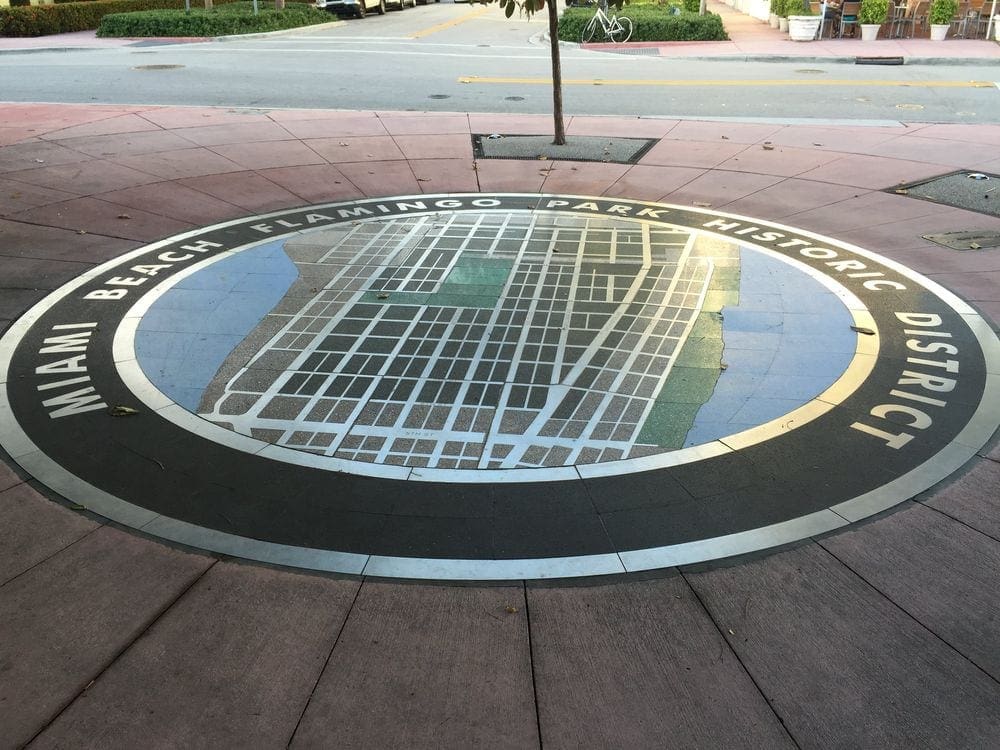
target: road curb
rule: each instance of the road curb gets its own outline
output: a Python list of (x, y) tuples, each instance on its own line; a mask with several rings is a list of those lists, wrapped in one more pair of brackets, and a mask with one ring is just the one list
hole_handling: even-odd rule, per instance
[(336, 20), (330, 22), (268, 32), (264, 32), (249, 34), (220, 36), (204, 38), (207, 41), (225, 42), (230, 41), (267, 38), (284, 36), (307, 30), (314, 31), (323, 30), (341, 25), (346, 22), (342, 20)]

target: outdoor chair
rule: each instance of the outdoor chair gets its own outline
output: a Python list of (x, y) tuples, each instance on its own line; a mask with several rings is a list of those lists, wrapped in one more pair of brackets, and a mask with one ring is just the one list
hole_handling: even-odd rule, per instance
[(985, 38), (985, 35), (989, 20), (989, 12), (990, 8), (983, 2), (976, 2), (974, 0), (969, 6), (965, 13), (959, 28), (958, 35), (968, 38)]
[(817, 33), (817, 38), (821, 39), (825, 37), (832, 38), (835, 32), (837, 20), (837, 9), (832, 4), (828, 4), (824, 1), (811, 0), (810, 7), (813, 14), (822, 16), (820, 26)]
[(949, 35), (953, 37), (964, 37), (970, 10), (970, 5), (968, 0), (964, 0), (959, 2), (957, 10), (950, 23), (950, 27)]
[(853, 37), (854, 30), (858, 25), (858, 15), (860, 6), (860, 2), (844, 2), (841, 7), (839, 19), (839, 28), (838, 35), (841, 39), (844, 35), (845, 29), (850, 28)]
[(990, 17), (989, 8), (984, 6), (980, 11), (976, 32), (976, 38), (980, 38), (987, 39), (987, 31), (989, 27)]
[(911, 12), (916, 6), (896, 5), (891, 8), (891, 13), (888, 20), (889, 26), (888, 36), (891, 38), (913, 38), (915, 31), (915, 18)]

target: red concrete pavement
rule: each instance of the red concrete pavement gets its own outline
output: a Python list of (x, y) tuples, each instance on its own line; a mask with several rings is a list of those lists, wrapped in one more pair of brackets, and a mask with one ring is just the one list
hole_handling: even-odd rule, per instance
[[(273, 569), (179, 549), (120, 530), (50, 500), (8, 461), (0, 471), (0, 748), (99, 747), (575, 748), (1000, 747), (1000, 543), (1000, 447), (988, 445), (955, 479), (866, 524), (754, 559), (620, 580), (456, 586), (378, 581)], [(248, 214), (337, 199), (426, 192), (519, 190), (618, 196), (715, 208), (780, 221), (866, 246), (930, 276), (975, 304), (995, 326), (1000, 316), (1000, 251), (950, 252), (922, 238), (930, 232), (1000, 228), (999, 219), (881, 191), (898, 183), (969, 167), (1000, 171), (998, 125), (909, 125), (905, 127), (847, 127), (582, 117), (568, 118), (569, 134), (640, 134), (660, 140), (636, 165), (473, 159), (470, 132), (547, 133), (550, 118), (533, 116), (6, 104), (0, 110), (0, 330), (54, 288), (108, 258), (168, 234)]]

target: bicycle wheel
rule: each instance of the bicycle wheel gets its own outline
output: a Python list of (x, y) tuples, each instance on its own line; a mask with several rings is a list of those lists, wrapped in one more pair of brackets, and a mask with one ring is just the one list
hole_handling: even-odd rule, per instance
[(585, 44), (591, 41), (594, 37), (599, 26), (596, 15), (590, 19), (584, 27), (581, 33), (581, 44)]
[(616, 17), (613, 21), (608, 30), (608, 35), (612, 42), (617, 43), (623, 43), (628, 41), (632, 35), (633, 27), (631, 19), (624, 17)]

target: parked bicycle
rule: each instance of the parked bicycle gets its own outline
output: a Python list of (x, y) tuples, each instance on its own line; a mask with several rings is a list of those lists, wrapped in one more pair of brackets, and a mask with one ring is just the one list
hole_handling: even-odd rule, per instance
[(593, 41), (599, 29), (602, 35), (602, 39), (617, 43), (627, 42), (631, 36), (633, 29), (632, 21), (627, 17), (614, 14), (608, 16), (606, 12), (607, 6), (606, 2), (600, 2), (594, 15), (584, 27), (581, 33), (581, 43), (584, 44)]

